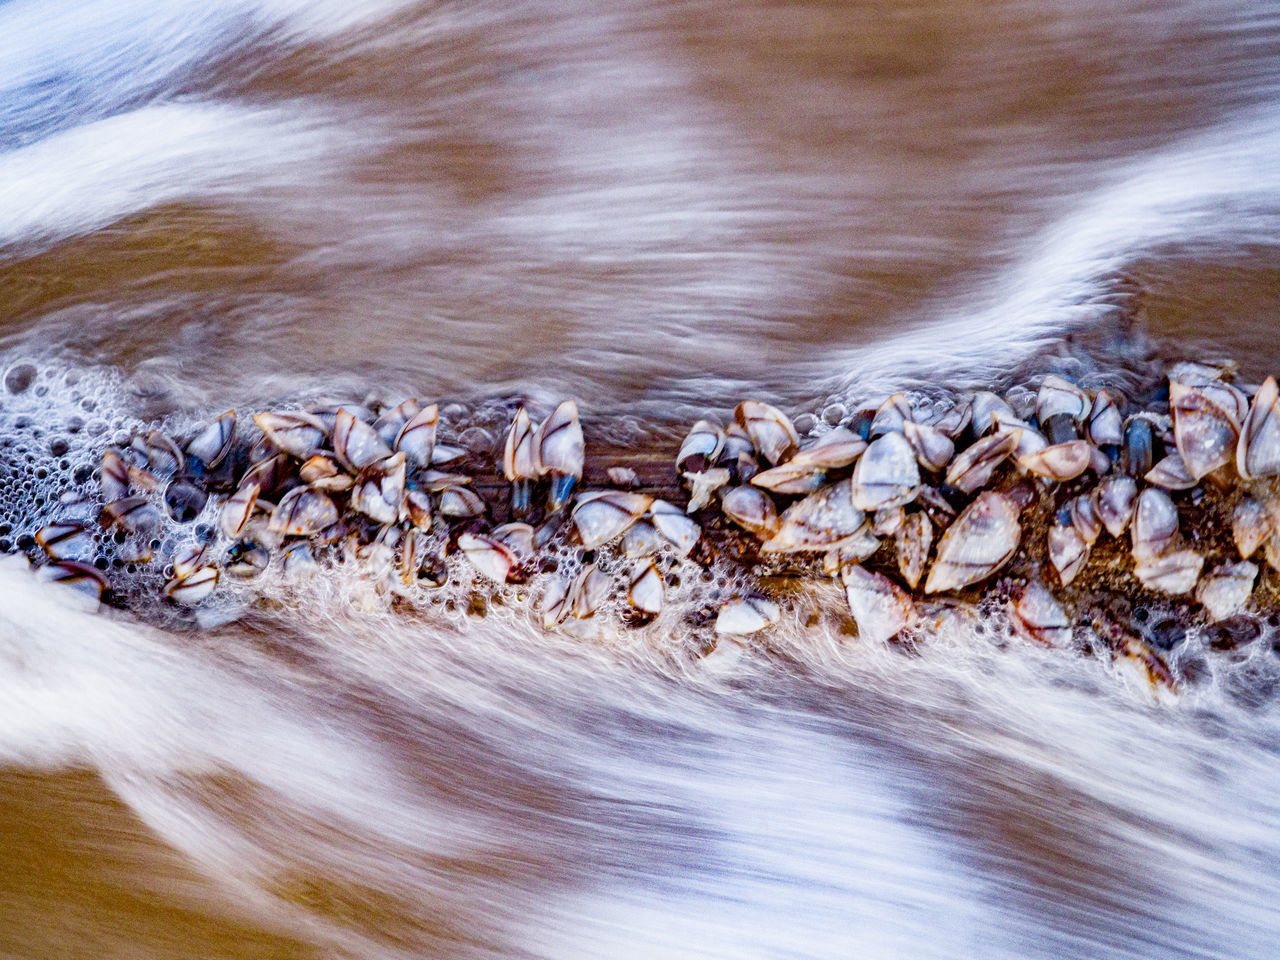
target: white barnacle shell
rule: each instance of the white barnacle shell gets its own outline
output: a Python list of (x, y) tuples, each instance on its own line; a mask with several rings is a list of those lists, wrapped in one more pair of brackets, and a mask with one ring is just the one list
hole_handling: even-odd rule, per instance
[(973, 414), (972, 404), (968, 401), (960, 400), (944, 413), (931, 426), (953, 439), (959, 435), (971, 422)]
[(453, 487), (469, 484), (472, 478), (464, 474), (443, 472), (433, 469), (418, 472), (415, 477), (416, 484), (422, 489), (431, 492), (440, 492)]
[(1189, 386), (1202, 386), (1219, 381), (1226, 373), (1231, 372), (1235, 369), (1235, 364), (1230, 362), (1218, 362), (1204, 363), (1193, 361), (1179, 361), (1169, 368), (1168, 377), (1171, 382), (1176, 382)]
[(485, 511), (485, 504), (478, 494), (465, 486), (459, 485), (449, 487), (440, 493), (439, 502), (439, 513), (443, 516), (457, 518), (468, 518), (482, 515)]
[(487, 535), (492, 539), (505, 545), (515, 552), (517, 558), (532, 559), (536, 553), (536, 533), (534, 527), (528, 523), (516, 521), (503, 524), (493, 528)]
[(93, 566), (78, 561), (66, 560), (55, 560), (36, 569), (35, 574), (37, 578), (46, 582), (57, 583), (70, 587), (85, 595), (92, 601), (99, 601), (108, 584), (102, 573)]
[(273, 511), (268, 526), (269, 531), (290, 536), (311, 536), (339, 521), (339, 513), (335, 505), (328, 495), (307, 487), (298, 487), (283, 496)]
[(1080, 422), (1091, 408), (1089, 397), (1080, 388), (1059, 376), (1050, 374), (1043, 379), (1038, 392), (1036, 404), (1036, 415), (1040, 423), (1044, 424), (1053, 416), (1066, 415), (1076, 422)]
[(204, 562), (208, 553), (208, 545), (194, 545), (185, 550), (180, 554), (176, 556), (172, 565), (174, 578), (184, 578), (206, 563)]
[(1199, 482), (1192, 475), (1180, 453), (1175, 450), (1169, 453), (1146, 473), (1145, 478), (1151, 484), (1171, 490), (1181, 490), (1193, 488)]
[(523, 406), (517, 412), (507, 433), (502, 463), (504, 475), (508, 481), (515, 481), (519, 479), (536, 479), (540, 473), (535, 443), (536, 430)]
[(870, 521), (866, 521), (851, 535), (838, 542), (835, 550), (838, 560), (837, 567), (843, 563), (860, 563), (876, 553), (880, 546), (881, 542), (871, 531)]
[(1179, 693), (1179, 686), (1163, 659), (1142, 640), (1127, 631), (1122, 631), (1119, 635), (1108, 639), (1114, 665), (1133, 676), (1137, 682), (1146, 684), (1157, 696)]
[(1098, 391), (1095, 397), (1091, 409), (1087, 426), (1087, 437), (1095, 446), (1120, 446), (1123, 442), (1123, 421), (1119, 410), (1111, 394), (1106, 389)]
[(1090, 445), (1090, 458), (1089, 469), (1093, 470), (1097, 476), (1104, 476), (1111, 470), (1113, 463), (1111, 456), (1096, 446)]
[[(638, 559), (651, 556), (659, 550), (662, 540), (657, 530), (652, 523), (639, 521), (626, 530), (622, 538), (622, 550), (625, 556), (632, 559)], [(687, 519), (681, 512), (681, 518)]]
[(851, 494), (853, 505), (859, 509), (865, 511), (909, 503), (915, 498), (920, 486), (920, 473), (913, 448), (902, 433), (887, 433), (871, 443), (856, 464), (852, 478)]
[(756, 449), (751, 437), (741, 424), (736, 421), (728, 424), (724, 432), (724, 442), (717, 462), (736, 464), (741, 462), (744, 457), (754, 460)]
[(1176, 446), (1191, 476), (1197, 480), (1231, 461), (1238, 443), (1238, 425), (1231, 414), (1215, 403), (1201, 389), (1185, 386), (1175, 381), (1170, 382), (1170, 405), (1173, 416)]
[(1090, 552), (1090, 545), (1072, 521), (1069, 508), (1063, 508), (1058, 514), (1053, 525), (1050, 526), (1047, 537), (1049, 559), (1064, 586), (1070, 584), (1084, 567), (1088, 560)]
[[(825, 469), (802, 461), (798, 462), (794, 458), (762, 472), (752, 474), (748, 480), (753, 485), (782, 494), (808, 494), (820, 487), (825, 477)], [(739, 475), (744, 472), (740, 468)]]
[(725, 445), (726, 437), (724, 430), (719, 424), (703, 419), (696, 422), (683, 440), (676, 458), (676, 467), (679, 471), (690, 457), (701, 456), (707, 465), (715, 463)]
[(1246, 480), (1262, 477), (1280, 475), (1280, 390), (1274, 377), (1268, 377), (1258, 389), (1243, 425), (1236, 450), (1236, 465), (1240, 476)]
[(996, 435), (1018, 431), (1017, 444), (1012, 452), (1013, 459), (1017, 460), (1045, 449), (1048, 445), (1048, 441), (1042, 433), (1023, 420), (1009, 416), (998, 411), (993, 414), (995, 428), (991, 435)]
[(328, 429), (323, 420), (316, 416), (302, 411), (290, 411), (285, 413), (263, 412), (254, 416), (254, 422), (273, 445), (281, 451), (302, 460), (306, 460), (317, 452), (327, 437)]
[(298, 469), (298, 477), (304, 483), (309, 485), (319, 483), (323, 483), (336, 477), (342, 473), (342, 469), (333, 457), (324, 453), (319, 453), (305, 460)]
[(104, 501), (109, 502), (126, 498), (130, 491), (130, 481), (128, 465), (120, 455), (112, 450), (107, 450), (103, 455), (100, 479), (100, 488)]
[(359, 419), (345, 407), (336, 412), (333, 430), (333, 450), (339, 462), (354, 472), (363, 469), (376, 461), (388, 458), (392, 453), (390, 448), (370, 425)]
[(771, 464), (776, 464), (787, 458), (799, 445), (799, 438), (789, 418), (777, 408), (762, 402), (749, 400), (739, 404), (735, 411), (735, 419), (747, 433), (755, 449)]
[(869, 571), (857, 564), (846, 564), (841, 567), (841, 577), (850, 611), (857, 625), (860, 638), (873, 643), (885, 642), (904, 630), (915, 626), (918, 621), (918, 614), (911, 598), (903, 589), (881, 574)]
[(432, 449), (430, 462), (432, 466), (441, 466), (446, 465), (465, 456), (467, 451), (459, 446), (436, 442)]
[(1169, 552), (1158, 556), (1148, 556), (1136, 560), (1133, 572), (1136, 578), (1149, 589), (1173, 595), (1184, 594), (1191, 590), (1197, 582), (1203, 563), (1203, 557), (1193, 550), (1186, 549)]
[(587, 549), (594, 549), (620, 536), (648, 510), (653, 501), (651, 497), (637, 493), (612, 490), (580, 495), (571, 515), (583, 545)]
[(584, 459), (584, 440), (577, 407), (575, 401), (567, 400), (560, 403), (538, 429), (535, 442), (538, 466), (541, 473), (555, 473), (560, 475), (581, 478)]
[(905, 509), (900, 505), (882, 508), (874, 512), (871, 521), (871, 532), (879, 537), (893, 537), (901, 527), (905, 519)]
[(458, 538), (458, 546), (464, 556), (476, 570), (485, 576), (499, 583), (506, 582), (510, 572), (517, 562), (516, 554), (510, 546), (492, 537), (468, 533), (463, 533)]
[(43, 526), (35, 535), (35, 540), (51, 558), (61, 560), (90, 559), (96, 548), (92, 533), (82, 524), (75, 522), (56, 522)]
[(1070, 643), (1072, 632), (1072, 623), (1065, 610), (1048, 589), (1037, 581), (1029, 581), (1016, 596), (1008, 602), (1006, 609), (1010, 623), (1018, 634), (1035, 643), (1050, 647), (1063, 647)]
[(687, 556), (701, 537), (701, 528), (698, 523), (674, 505), (664, 500), (655, 499), (650, 507), (650, 515), (653, 525), (659, 534), (671, 543), (682, 556)]
[(1260, 569), (1256, 564), (1246, 561), (1220, 565), (1200, 580), (1196, 590), (1196, 598), (1204, 607), (1210, 621), (1215, 622), (1242, 612), (1250, 597)]
[(251, 481), (240, 486), (236, 491), (221, 507), (219, 518), (220, 529), (229, 539), (235, 539), (240, 536), (253, 512), (260, 491), (257, 483)]
[(186, 447), (187, 455), (198, 458), (209, 470), (219, 466), (225, 458), (231, 447), (236, 424), (236, 411), (232, 409), (221, 415), (189, 441)]
[(315, 572), (317, 565), (309, 543), (305, 541), (296, 541), (284, 547), (282, 551), (282, 572), (288, 576), (305, 575)]
[(289, 474), (289, 455), (282, 453), (267, 456), (264, 460), (254, 463), (245, 473), (239, 482), (242, 487), (251, 482), (258, 484), (261, 492), (268, 493), (275, 490), (285, 481)]
[(779, 520), (777, 533), (761, 547), (764, 553), (782, 553), (804, 551), (824, 551), (839, 545), (842, 541), (858, 532), (865, 522), (865, 513), (853, 506), (851, 495), (851, 479), (846, 479), (821, 489), (786, 509)]
[(612, 582), (609, 576), (599, 569), (596, 564), (592, 563), (585, 567), (580, 573), (573, 586), (570, 608), (573, 616), (578, 619), (585, 619), (594, 615), (608, 595), (612, 588)]
[(1138, 492), (1136, 482), (1131, 477), (1117, 476), (1105, 479), (1096, 486), (1091, 494), (1097, 516), (1112, 536), (1119, 537), (1129, 524), (1134, 512)]
[(850, 465), (867, 448), (867, 441), (847, 428), (840, 426), (829, 431), (795, 454), (788, 462), (808, 464), (825, 469), (834, 469)]
[(933, 538), (933, 526), (927, 514), (922, 511), (908, 514), (895, 536), (898, 566), (904, 580), (913, 590), (917, 587), (926, 565)]
[(980, 437), (994, 428), (996, 424), (995, 414), (999, 412), (1011, 418), (1017, 418), (1015, 411), (1004, 399), (989, 391), (977, 391), (971, 402), (971, 415), (974, 434)]
[(395, 436), (394, 443), (395, 450), (406, 454), (406, 461), (416, 467), (426, 467), (435, 462), (436, 444), (439, 420), (438, 405), (433, 403), (420, 409), (407, 420)]
[(188, 606), (194, 606), (210, 596), (218, 583), (219, 573), (217, 568), (211, 565), (198, 568), (182, 577), (175, 577), (166, 583), (163, 591), (177, 603)]
[(426, 532), (431, 529), (432, 521), (432, 509), (430, 497), (426, 491), (414, 489), (406, 489), (404, 505), (407, 512), (409, 521), (416, 530)]
[(108, 521), (116, 524), (129, 533), (140, 535), (149, 535), (159, 528), (162, 519), (159, 513), (146, 497), (131, 497), (106, 503), (102, 512)]
[(354, 509), (382, 524), (395, 523), (399, 518), (405, 490), (406, 466), (404, 453), (400, 452), (370, 464), (363, 470), (352, 489), (350, 505)]
[(1090, 465), (1092, 447), (1086, 440), (1074, 440), (1048, 446), (1040, 450), (1020, 458), (1018, 462), (1021, 468), (1037, 476), (1060, 482), (1073, 479), (1083, 473)]
[(1067, 506), (1072, 524), (1087, 544), (1091, 546), (1098, 538), (1102, 529), (1102, 523), (1091, 496), (1085, 494), (1081, 494), (1072, 499)]
[(731, 476), (729, 470), (725, 468), (718, 467), (698, 472), (685, 472), (683, 476), (690, 490), (691, 497), (686, 511), (691, 514), (704, 507), (709, 503), (715, 491), (729, 482)]
[(270, 530), (270, 518), (276, 506), (259, 500), (255, 511), (241, 533), (241, 538), (251, 540), (261, 544), (271, 550), (279, 549), (285, 538), (285, 534)]
[(750, 477), (750, 483), (779, 493), (808, 494), (821, 487), (826, 470), (846, 466), (854, 461), (867, 447), (867, 442), (844, 427), (838, 427), (824, 435), (783, 463)]
[(1252, 497), (1243, 497), (1233, 512), (1232, 523), (1233, 538), (1243, 559), (1248, 559), (1256, 550), (1270, 539), (1274, 529), (1272, 520), (1265, 506)]
[(765, 540), (771, 539), (777, 531), (779, 524), (776, 508), (771, 497), (760, 489), (746, 485), (730, 488), (723, 496), (722, 509), (725, 515), (736, 524)]
[(129, 485), (145, 493), (154, 492), (160, 488), (161, 482), (159, 478), (148, 470), (134, 465), (128, 465)]
[(932, 593), (961, 588), (988, 578), (1012, 558), (1020, 541), (1019, 506), (1013, 498), (1003, 493), (984, 491), (957, 518), (941, 537), (935, 561), (926, 580), (925, 592)]
[(405, 530), (400, 543), (398, 558), (398, 566), (401, 582), (406, 586), (412, 585), (421, 566), (423, 559), (423, 537), (413, 528)]
[(1243, 422), (1249, 411), (1249, 398), (1243, 391), (1231, 384), (1224, 381), (1214, 381), (1201, 385), (1198, 389), (1206, 398), (1224, 411), (1238, 428)]
[(955, 451), (954, 441), (943, 431), (933, 426), (919, 424), (912, 421), (904, 421), (902, 431), (912, 448), (920, 465), (931, 472), (938, 472), (950, 461)]
[(1140, 561), (1158, 556), (1166, 551), (1173, 543), (1178, 534), (1178, 510), (1166, 492), (1155, 488), (1145, 488), (1138, 497), (1130, 533), (1133, 557)]
[(574, 582), (564, 575), (555, 575), (547, 583), (540, 601), (544, 628), (549, 629), (564, 621), (569, 615)]
[(628, 590), (628, 600), (631, 606), (645, 614), (656, 615), (662, 610), (665, 593), (665, 586), (662, 576), (651, 561), (642, 561), (633, 571)]
[(951, 464), (946, 475), (946, 483), (966, 493), (972, 493), (985, 485), (1001, 462), (1018, 446), (1022, 430), (1015, 429), (1007, 432), (1001, 432), (978, 440), (959, 454)]
[(874, 438), (890, 432), (903, 432), (904, 423), (914, 420), (914, 414), (910, 403), (903, 393), (896, 393), (887, 398), (877, 410), (870, 426), (870, 436)]
[(779, 605), (764, 597), (754, 595), (746, 597), (735, 597), (721, 606), (715, 624), (715, 631), (720, 634), (729, 635), (747, 635), (764, 629), (776, 622), (782, 614)]
[(306, 484), (328, 492), (342, 492), (351, 488), (354, 483), (354, 478), (339, 467), (333, 458), (325, 454), (316, 454), (300, 466), (298, 473), (299, 478)]
[(416, 398), (409, 398), (391, 408), (381, 407), (378, 417), (373, 423), (373, 427), (383, 441), (390, 446), (394, 446), (397, 437), (406, 423), (420, 412), (422, 408)]
[(153, 430), (148, 433), (146, 440), (146, 449), (148, 465), (148, 469), (154, 473), (164, 475), (172, 474), (182, 469), (185, 463), (185, 459), (181, 451), (171, 438), (157, 430)]
[(348, 402), (323, 402), (307, 406), (306, 412), (323, 431), (327, 435), (331, 434), (335, 425), (337, 412), (344, 407), (356, 417), (371, 423), (375, 418), (374, 412), (364, 405)]

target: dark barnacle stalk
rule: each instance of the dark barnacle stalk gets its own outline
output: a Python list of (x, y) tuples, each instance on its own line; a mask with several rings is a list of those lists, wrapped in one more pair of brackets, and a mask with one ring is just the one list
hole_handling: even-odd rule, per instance
[(533, 486), (541, 472), (537, 449), (537, 430), (532, 423), (524, 407), (520, 407), (506, 436), (502, 465), (505, 477), (512, 484), (511, 501), (511, 512), (514, 517), (521, 518), (528, 516), (532, 509), (532, 496)]

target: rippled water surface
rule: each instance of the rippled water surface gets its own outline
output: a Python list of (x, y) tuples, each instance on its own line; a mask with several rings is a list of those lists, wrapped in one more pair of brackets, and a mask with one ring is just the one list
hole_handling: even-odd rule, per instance
[[(37, 369), (29, 394), (0, 396), (9, 431), (63, 430), (70, 415), (113, 427), (321, 397), (439, 399), (459, 429), (517, 395), (541, 409), (563, 395), (578, 399), (591, 445), (667, 439), (696, 415), (757, 395), (798, 414), (838, 416), (891, 387), (987, 384), (1032, 367), (1105, 380), (1156, 356), (1234, 355), (1247, 377), (1279, 369), (1280, 6), (1255, 0), (1181, 2), (526, 2), (5, 0), (0, 6), (0, 358)], [(0, 953), (15, 958), (500, 957), (791, 958), (1275, 957), (1280, 930), (1280, 726), (1275, 625), (1227, 650), (1192, 631), (1176, 655), (1198, 682), (1167, 704), (1106, 663), (1007, 644), (977, 620), (910, 651), (862, 645), (838, 616), (840, 593), (819, 584), (769, 638), (691, 658), (677, 635), (601, 643), (545, 633), (518, 611), (385, 610), (333, 576), (301, 596), (279, 591), (232, 621), (173, 626), (120, 611), (88, 614), (12, 565), (0, 564)], [(9, 485), (4, 510), (42, 494)]]

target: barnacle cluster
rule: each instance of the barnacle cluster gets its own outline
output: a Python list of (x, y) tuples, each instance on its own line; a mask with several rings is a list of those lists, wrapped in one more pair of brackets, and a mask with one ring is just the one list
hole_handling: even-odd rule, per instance
[[(1255, 386), (1235, 381), (1231, 368), (1182, 363), (1170, 368), (1166, 389), (1138, 404), (1106, 389), (1090, 392), (1060, 376), (1044, 376), (1035, 391), (979, 392), (943, 404), (897, 393), (803, 440), (786, 414), (762, 401), (743, 401), (726, 427), (708, 418), (692, 425), (675, 456), (677, 483), (645, 488), (630, 468), (613, 467), (601, 489), (581, 490), (586, 450), (576, 405), (566, 400), (540, 422), (518, 408), (484, 483), (464, 449), (441, 438), (437, 406), (411, 400), (370, 409), (356, 403), (259, 412), (248, 422), (231, 411), (179, 438), (148, 428), (104, 451), (94, 483), (86, 478), (64, 515), (42, 526), (28, 552), (42, 576), (109, 597), (116, 568), (94, 557), (105, 528), (115, 539), (118, 560), (165, 570), (164, 594), (178, 607), (198, 608), (229, 578), (249, 582), (275, 564), (284, 570), (316, 569), (335, 559), (376, 560), (406, 584), (443, 585), (448, 559), (460, 556), (483, 582), (520, 584), (536, 574), (539, 590), (530, 600), (548, 630), (591, 619), (610, 601), (628, 625), (644, 624), (662, 612), (676, 563), (731, 562), (750, 575), (701, 618), (717, 634), (746, 636), (777, 622), (788, 598), (768, 595), (764, 578), (780, 575), (838, 577), (860, 636), (878, 643), (918, 629), (937, 599), (999, 597), (1012, 629), (1034, 642), (1063, 647), (1084, 623), (1106, 638), (1117, 656), (1140, 658), (1155, 682), (1170, 682), (1156, 652), (1099, 612), (1101, 593), (1193, 598), (1208, 622), (1233, 617), (1255, 602), (1259, 554), (1279, 569), (1280, 392), (1273, 378)], [(169, 555), (163, 531), (213, 517)], [(548, 552), (576, 554), (572, 564), (546, 564)]]

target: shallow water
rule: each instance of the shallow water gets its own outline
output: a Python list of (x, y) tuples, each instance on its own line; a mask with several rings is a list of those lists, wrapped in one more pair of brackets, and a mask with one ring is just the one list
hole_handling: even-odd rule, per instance
[[(137, 418), (181, 418), (320, 396), (441, 399), (459, 431), (511, 397), (579, 399), (590, 444), (676, 432), (694, 416), (753, 395), (830, 418), (891, 387), (987, 384), (1030, 368), (1117, 379), (1156, 356), (1231, 354), (1249, 377), (1276, 370), (1280, 7), (1261, 3), (612, 3), (608, 5), (223, 2), (0, 2), (0, 315), (4, 369), (29, 361), (45, 376), (0, 406), (12, 434), (57, 436), (78, 416), (86, 450)], [(1223, 651), (1193, 633), (1177, 654), (1200, 679), (1178, 702), (1160, 703), (1104, 662), (1028, 650), (976, 622), (909, 652), (860, 645), (837, 616), (789, 617), (768, 640), (689, 658), (676, 635), (603, 643), (545, 634), (516, 609), (387, 611), (335, 579), (202, 628), (74, 609), (62, 594), (0, 564), (0, 955), (18, 957), (1011, 957), (1271, 957), (1280, 927), (1280, 774), (1275, 696), (1280, 667), (1272, 632)], [(9, 484), (0, 507), (34, 503), (47, 488)], [(835, 589), (814, 587), (816, 610), (843, 604)]]

